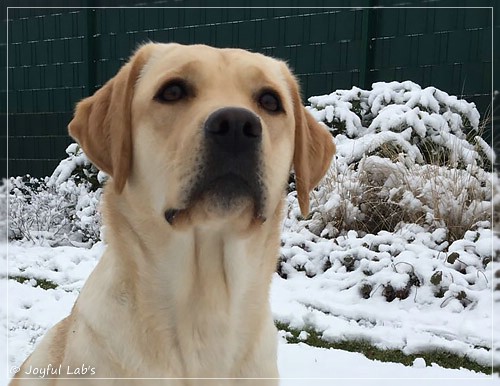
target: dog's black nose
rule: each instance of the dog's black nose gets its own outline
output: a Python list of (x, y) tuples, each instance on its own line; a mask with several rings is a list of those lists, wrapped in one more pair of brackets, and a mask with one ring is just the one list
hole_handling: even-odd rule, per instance
[(235, 154), (247, 150), (252, 150), (260, 143), (262, 134), (262, 128), (259, 117), (252, 112), (244, 108), (226, 107), (213, 112), (208, 118), (204, 127), (206, 138), (221, 150)]

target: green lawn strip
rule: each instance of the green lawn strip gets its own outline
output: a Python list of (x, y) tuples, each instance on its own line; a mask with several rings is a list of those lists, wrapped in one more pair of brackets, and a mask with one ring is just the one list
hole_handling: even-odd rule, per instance
[(31, 278), (19, 275), (10, 275), (9, 274), (8, 279), (17, 281), (18, 282), (22, 284), (23, 283), (32, 279), (33, 279), (37, 282), (35, 286), (35, 287), (39, 287), (45, 290), (58, 288), (57, 284), (47, 279)]
[[(292, 336), (286, 338), (289, 343), (297, 343), (301, 342), (313, 347), (328, 348), (360, 353), (372, 360), (378, 360), (384, 362), (389, 362), (400, 363), (407, 366), (411, 366), (416, 358), (423, 358), (428, 365), (435, 363), (442, 367), (455, 369), (464, 368), (489, 375), (492, 374), (492, 367), (484, 366), (468, 358), (444, 351), (431, 351), (414, 354), (406, 354), (399, 350), (385, 350), (377, 348), (367, 341), (361, 340), (330, 342), (323, 340), (317, 332), (311, 329), (304, 329), (308, 334), (307, 339), (302, 340), (298, 338), (301, 330), (294, 329), (284, 323), (279, 322), (275, 322), (277, 328), (291, 333)], [(500, 373), (500, 367), (493, 368), (493, 373)]]

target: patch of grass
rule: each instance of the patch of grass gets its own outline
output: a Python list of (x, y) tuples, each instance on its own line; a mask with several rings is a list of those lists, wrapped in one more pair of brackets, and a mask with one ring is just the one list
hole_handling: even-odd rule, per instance
[(301, 331), (296, 329), (291, 328), (286, 324), (279, 322), (275, 322), (277, 328), (288, 332), (293, 335), (287, 338), (288, 343), (299, 343), (301, 342), (314, 347), (337, 349), (352, 352), (358, 352), (370, 359), (385, 362), (389, 362), (400, 363), (407, 366), (411, 366), (416, 358), (423, 358), (428, 365), (435, 363), (444, 368), (449, 368), (456, 369), (463, 368), (490, 375), (493, 373), (500, 373), (500, 367), (493, 368), (481, 365), (466, 357), (444, 351), (436, 351), (423, 352), (416, 354), (406, 354), (399, 350), (385, 350), (377, 348), (367, 341), (359, 340), (350, 341), (330, 342), (323, 340), (317, 332), (311, 329), (304, 330), (308, 333), (307, 339), (303, 340), (298, 338)]
[(41, 279), (31, 278), (23, 276), (17, 275), (9, 275), (8, 279), (14, 280), (22, 284), (23, 283), (32, 279), (33, 279), (37, 282), (36, 283), (35, 287), (39, 287), (45, 290), (58, 288), (57, 284), (49, 280), (45, 279)]

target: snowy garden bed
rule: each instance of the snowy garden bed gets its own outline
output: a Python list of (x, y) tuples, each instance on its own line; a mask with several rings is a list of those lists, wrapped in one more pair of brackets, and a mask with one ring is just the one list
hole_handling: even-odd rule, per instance
[[(282, 341), (308, 341), (308, 336), (314, 334), (326, 344), (363, 341), (380, 350), (397, 350), (407, 355), (439, 351), (466, 358), (485, 368), (494, 365), (500, 367), (500, 332), (493, 319), (494, 311), (500, 317), (500, 295), (492, 290), (500, 280), (495, 275), (495, 261), (500, 254), (500, 240), (492, 230), (492, 207), (500, 206), (497, 174), (490, 171), (495, 156), (481, 137), (480, 117), (474, 105), (431, 87), (423, 89), (412, 82), (374, 83), (372, 90), (339, 90), (329, 95), (310, 98), (310, 112), (331, 129), (338, 151), (328, 175), (313, 194), (311, 215), (304, 219), (300, 215), (293, 183), (289, 189), (279, 262), (271, 293), (274, 318), (285, 331), (280, 332)], [(67, 314), (85, 279), (99, 259), (103, 246), (97, 207), (105, 177), (94, 168), (75, 144), (67, 149), (67, 156), (51, 176), (44, 179), (21, 177), (11, 179), (3, 193), (9, 195), (10, 245), (8, 264), (0, 274), (9, 291), (9, 364), (19, 364), (51, 325)], [(6, 310), (1, 309), (1, 326), (7, 330)]]
[[(492, 231), (492, 209), (499, 204), (497, 175), (490, 171), (495, 156), (480, 135), (480, 118), (474, 105), (431, 87), (423, 89), (412, 82), (374, 83), (372, 90), (339, 90), (329, 95), (310, 98), (312, 114), (329, 127), (335, 138), (337, 153), (329, 174), (314, 194), (311, 217), (301, 218), (293, 190), (288, 197), (288, 214), (284, 224), (278, 281), (286, 279), (272, 294), (276, 297), (275, 318), (295, 329), (314, 330), (323, 340), (331, 342), (358, 340), (367, 341), (380, 349), (396, 349), (408, 354), (433, 351), (439, 349), (471, 358), (485, 366), (492, 363), (492, 347), (500, 347), (500, 329), (494, 327), (492, 309), (493, 258), (500, 254), (500, 240)], [(500, 366), (500, 357), (496, 354), (493, 361)]]

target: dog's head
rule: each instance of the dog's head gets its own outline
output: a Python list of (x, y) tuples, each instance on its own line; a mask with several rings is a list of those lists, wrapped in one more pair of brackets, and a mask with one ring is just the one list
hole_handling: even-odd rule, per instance
[(69, 125), (69, 132), (80, 144), (91, 161), (99, 168), (112, 177), (110, 184), (117, 193), (134, 195), (147, 205), (151, 214), (165, 217), (173, 225), (182, 218), (193, 220), (200, 216), (236, 218), (249, 217), (262, 220), (272, 215), (281, 200), (291, 166), (295, 169), (298, 196), (302, 214), (307, 215), (309, 208), (309, 193), (326, 172), (335, 149), (330, 134), (316, 122), (302, 106), (297, 84), (285, 63), (262, 55), (238, 49), (218, 49), (201, 45), (156, 44), (150, 43), (141, 47), (121, 70), (97, 92), (77, 105), (75, 116)]

